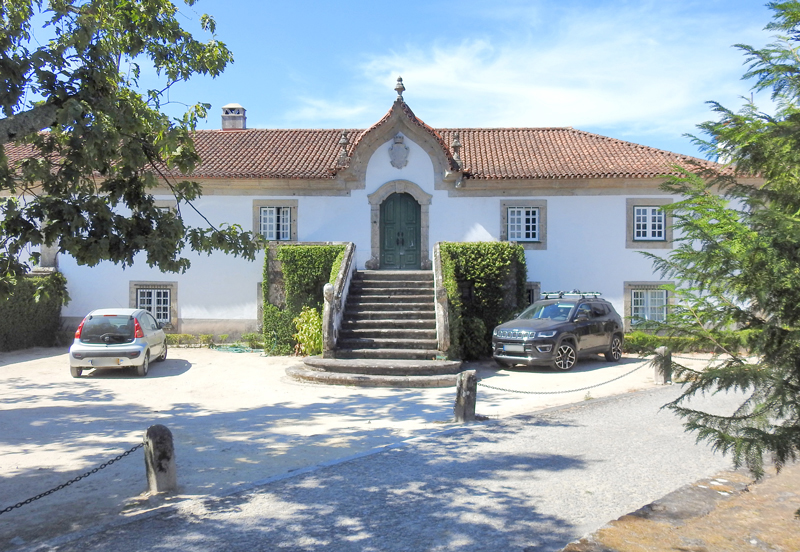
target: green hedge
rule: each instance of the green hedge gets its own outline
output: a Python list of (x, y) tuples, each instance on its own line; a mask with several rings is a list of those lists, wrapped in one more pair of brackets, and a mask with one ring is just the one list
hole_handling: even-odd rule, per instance
[(30, 276), (18, 281), (10, 296), (0, 301), (0, 350), (9, 351), (38, 346), (47, 347), (57, 345), (57, 337), (61, 323), (61, 308), (69, 299), (66, 289), (66, 279), (61, 273), (54, 273), (46, 276)]
[(313, 245), (287, 244), (278, 246), (277, 259), (281, 262), (286, 298), (286, 305), (284, 309), (269, 303), (268, 256), (266, 256), (263, 274), (263, 294), (264, 302), (263, 331), (266, 347), (271, 349), (272, 354), (286, 355), (294, 352), (296, 344), (294, 337), (296, 328), (293, 321), (302, 311), (303, 307), (317, 308), (321, 313), (323, 302), (323, 288), (326, 283), (333, 283), (344, 258), (345, 245)]
[(491, 333), (495, 326), (512, 318), (525, 304), (525, 284), (528, 276), (523, 246), (505, 242), (450, 243), (440, 243), (443, 283), (448, 295), (451, 343), (448, 353), (449, 358), (475, 359), (491, 355)]
[(660, 335), (643, 331), (633, 331), (626, 334), (623, 346), (624, 352), (635, 354), (648, 354), (654, 352), (659, 346), (666, 346), (674, 353), (687, 352), (698, 352), (713, 353), (722, 352), (723, 348), (729, 351), (746, 351), (750, 349), (753, 341), (759, 337), (759, 332), (755, 330), (733, 330), (722, 332), (715, 336), (716, 343), (702, 336), (682, 336)]

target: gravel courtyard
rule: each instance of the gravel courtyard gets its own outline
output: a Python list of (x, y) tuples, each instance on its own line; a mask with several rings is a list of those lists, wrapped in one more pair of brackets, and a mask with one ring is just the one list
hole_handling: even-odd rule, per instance
[[(294, 357), (264, 357), (256, 353), (229, 353), (206, 349), (171, 349), (168, 361), (153, 364), (147, 378), (112, 370), (96, 371), (76, 380), (70, 377), (65, 349), (37, 349), (0, 355), (0, 510), (56, 486), (95, 467), (139, 443), (146, 428), (156, 422), (168, 426), (175, 436), (180, 492), (168, 497), (147, 497), (141, 450), (66, 489), (0, 516), (0, 550), (14, 548), (151, 509), (164, 503), (199, 497), (225, 495), (238, 486), (453, 427), (452, 412), (455, 389), (368, 389), (295, 383), (285, 376), (285, 368), (301, 361)], [(582, 388), (611, 380), (644, 364), (631, 356), (615, 366), (597, 358), (580, 362), (573, 372), (559, 373), (543, 369), (496, 370), (492, 362), (471, 364), (488, 385), (522, 391), (555, 391)], [(493, 419), (653, 387), (653, 369), (646, 366), (614, 382), (586, 391), (549, 395), (507, 393), (479, 387), (477, 412)]]

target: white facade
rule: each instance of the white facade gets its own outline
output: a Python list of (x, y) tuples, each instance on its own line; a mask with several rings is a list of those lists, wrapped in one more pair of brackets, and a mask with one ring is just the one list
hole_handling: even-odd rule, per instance
[[(638, 251), (645, 250), (667, 253), (673, 236), (659, 242), (631, 242), (632, 205), (660, 205), (673, 200), (658, 189), (659, 180), (651, 178), (514, 181), (476, 185), (449, 170), (441, 145), (419, 125), (413, 126), (400, 113), (363, 135), (346, 171), (337, 179), (345, 184), (318, 188), (300, 183), (256, 185), (234, 181), (202, 181), (205, 195), (194, 204), (214, 224), (236, 224), (258, 233), (258, 206), (292, 205), (297, 242), (355, 242), (359, 270), (376, 261), (376, 203), (389, 188), (411, 189), (422, 205), (423, 265), (432, 258), (433, 245), (441, 241), (491, 241), (504, 239), (504, 205), (536, 205), (539, 215), (539, 241), (526, 248), (529, 281), (545, 291), (576, 289), (601, 292), (620, 313), (630, 312), (631, 283), (658, 284), (651, 262)], [(74, 324), (93, 308), (133, 306), (136, 286), (169, 286), (176, 332), (237, 334), (257, 329), (264, 254), (252, 262), (217, 253), (210, 255), (189, 255), (193, 266), (184, 274), (165, 273), (149, 268), (141, 257), (132, 268), (123, 269), (107, 262), (92, 268), (78, 266), (70, 257), (60, 257), (59, 268), (67, 278), (71, 303), (62, 310), (66, 321)], [(389, 151), (399, 135), (407, 149), (407, 163), (399, 169), (392, 164)], [(182, 210), (190, 224), (203, 225), (202, 221), (188, 209)], [(156, 199), (171, 200), (165, 193)]]

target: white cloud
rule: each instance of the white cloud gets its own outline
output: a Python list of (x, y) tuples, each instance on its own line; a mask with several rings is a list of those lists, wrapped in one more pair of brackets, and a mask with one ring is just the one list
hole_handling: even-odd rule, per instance
[[(705, 101), (713, 99), (736, 108), (739, 95), (749, 94), (750, 83), (741, 82), (743, 56), (730, 45), (737, 42), (765, 43), (769, 36), (760, 30), (764, 23), (721, 18), (713, 11), (693, 18), (658, 4), (622, 4), (581, 11), (552, 8), (547, 13), (541, 3), (530, 6), (514, 4), (491, 11), (491, 18), (509, 21), (507, 34), (474, 33), (475, 38), (406, 44), (387, 52), (365, 56), (351, 85), (341, 99), (314, 100), (307, 98), (286, 118), (296, 122), (303, 119), (331, 122), (335, 126), (370, 125), (389, 105), (395, 80), (401, 74), (408, 89), (404, 97), (415, 112), (433, 126), (560, 126), (616, 128), (621, 135), (666, 133), (679, 136), (710, 116)], [(354, 109), (352, 98), (364, 103)]]

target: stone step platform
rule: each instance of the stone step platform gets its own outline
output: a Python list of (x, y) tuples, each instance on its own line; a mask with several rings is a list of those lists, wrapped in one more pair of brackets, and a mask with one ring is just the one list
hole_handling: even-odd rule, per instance
[(359, 270), (354, 277), (354, 281), (412, 281), (427, 282), (433, 280), (433, 276), (432, 271), (428, 270), (414, 271), (399, 271), (379, 270), (375, 271), (365, 270), (363, 271)]
[(461, 368), (461, 361), (376, 360), (362, 359), (345, 360), (341, 359), (323, 359), (319, 357), (306, 357), (303, 365), (287, 368), (286, 372), (289, 377), (298, 381), (335, 385), (345, 385), (365, 387), (414, 388), (452, 387), (456, 385), (457, 375)]
[(433, 294), (428, 295), (416, 293), (409, 293), (407, 294), (399, 294), (349, 295), (347, 302), (348, 306), (357, 304), (364, 305), (384, 303), (388, 303), (406, 306), (412, 304), (432, 305), (434, 299)]
[(334, 353), (337, 359), (377, 359), (400, 360), (433, 360), (442, 355), (440, 351), (432, 349), (427, 350), (413, 349), (406, 349), (392, 348), (390, 349), (372, 348), (350, 349), (344, 348), (339, 348)]

